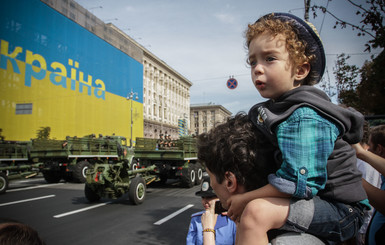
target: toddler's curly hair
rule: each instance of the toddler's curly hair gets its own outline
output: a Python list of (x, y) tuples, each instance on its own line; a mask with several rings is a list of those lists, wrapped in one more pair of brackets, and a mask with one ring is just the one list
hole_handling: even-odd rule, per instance
[[(292, 65), (293, 71), (297, 66), (306, 62), (310, 64), (316, 59), (315, 55), (311, 53), (311, 47), (308, 47), (305, 40), (300, 40), (298, 36), (297, 31), (289, 21), (284, 21), (278, 18), (274, 18), (274, 14), (271, 14), (263, 17), (253, 24), (249, 24), (247, 29), (245, 33), (246, 41), (246, 48), (248, 49), (250, 44), (253, 39), (262, 34), (267, 33), (275, 37), (278, 35), (282, 35), (286, 40), (286, 48), (289, 54), (290, 61)], [(311, 69), (310, 74), (300, 83), (303, 85), (313, 85), (317, 83), (317, 79), (319, 76), (318, 72)], [(248, 60), (247, 63), (250, 65)]]

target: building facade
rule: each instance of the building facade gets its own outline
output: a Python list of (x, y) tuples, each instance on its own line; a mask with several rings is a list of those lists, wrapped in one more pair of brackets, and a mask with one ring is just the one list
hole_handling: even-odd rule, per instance
[(178, 73), (167, 66), (164, 62), (147, 52), (144, 52), (143, 63), (144, 68), (143, 81), (143, 92), (144, 137), (153, 138), (158, 138), (160, 134), (169, 134), (173, 139), (177, 138), (181, 135), (187, 134), (188, 132), (181, 133), (181, 129), (179, 123), (182, 119), (188, 121), (188, 119), (190, 108), (190, 87), (193, 85), (188, 80)]
[(43, 127), (51, 127), (51, 138), (63, 139), (67, 136), (82, 136), (90, 134), (117, 135), (124, 136), (134, 141), (136, 137), (148, 137), (157, 138), (160, 133), (171, 134), (174, 139), (178, 136), (180, 118), (188, 120), (191, 82), (170, 67), (114, 25), (110, 23), (105, 23), (73, 0), (16, 0), (1, 2), (0, 7), (4, 10), (0, 18), (1, 61), (0, 70), (0, 127), (3, 137), (8, 140), (27, 140), (36, 137), (36, 131)]
[(196, 135), (207, 132), (215, 126), (224, 122), (233, 114), (224, 107), (220, 105), (216, 105), (212, 103), (207, 104), (192, 104), (190, 107), (190, 116), (191, 120), (190, 125), (191, 132)]

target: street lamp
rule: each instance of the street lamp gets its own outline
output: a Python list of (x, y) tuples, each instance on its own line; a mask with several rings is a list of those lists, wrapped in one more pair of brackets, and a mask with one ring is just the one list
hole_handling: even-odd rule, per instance
[[(133, 143), (132, 139), (133, 133), (133, 119), (132, 115), (133, 111), (132, 101), (135, 99), (135, 100), (139, 100), (138, 93), (131, 90), (131, 91), (127, 96), (127, 100), (130, 100), (131, 103), (130, 108), (131, 127), (130, 130), (131, 128), (130, 139), (130, 147), (133, 147)], [(135, 95), (135, 98), (134, 97)]]

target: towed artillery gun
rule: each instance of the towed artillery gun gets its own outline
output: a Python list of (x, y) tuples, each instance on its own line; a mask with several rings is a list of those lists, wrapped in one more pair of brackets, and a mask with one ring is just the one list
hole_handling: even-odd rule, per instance
[(203, 174), (203, 168), (197, 161), (196, 141), (191, 137), (184, 137), (179, 140), (174, 141), (175, 145), (170, 147), (160, 147), (157, 143), (157, 139), (143, 138), (137, 138), (136, 141), (135, 149), (130, 148), (128, 152), (128, 157), (122, 161), (115, 162), (107, 161), (95, 164), (86, 171), (87, 179), (85, 187), (85, 196), (91, 202), (99, 201), (102, 197), (114, 199), (119, 198), (128, 193), (130, 202), (137, 205), (144, 202), (146, 195), (146, 188), (149, 183), (156, 181), (166, 182), (168, 178), (174, 179), (179, 178), (185, 187), (191, 187), (201, 182)]

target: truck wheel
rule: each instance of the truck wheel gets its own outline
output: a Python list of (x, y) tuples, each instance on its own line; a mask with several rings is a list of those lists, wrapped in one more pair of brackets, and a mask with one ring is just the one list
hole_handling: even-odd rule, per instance
[(203, 177), (203, 170), (200, 163), (197, 163), (196, 166), (196, 176), (195, 185), (200, 185), (202, 181)]
[(75, 169), (73, 175), (74, 179), (76, 182), (85, 183), (86, 181), (86, 172), (90, 165), (87, 161), (81, 161), (76, 164)]
[(130, 168), (131, 170), (135, 170), (139, 168), (139, 164), (137, 160), (138, 159), (133, 158), (135, 159), (132, 159), (131, 165)]
[(194, 166), (191, 164), (189, 164), (187, 175), (182, 177), (182, 184), (186, 186), (187, 188), (191, 188), (195, 185), (196, 177), (196, 172)]
[(85, 196), (89, 202), (95, 202), (99, 201), (101, 197), (93, 190), (92, 189), (88, 184), (85, 184), (85, 188), (84, 190)]
[(8, 187), (9, 182), (8, 178), (5, 173), (0, 172), (0, 194), (4, 194), (6, 191)]
[(130, 184), (129, 191), (129, 199), (132, 204), (137, 205), (143, 203), (145, 199), (146, 195), (146, 186), (145, 182), (143, 178), (139, 176), (136, 176), (136, 177), (132, 179)]
[(43, 171), (43, 175), (45, 180), (46, 180), (47, 183), (58, 183), (61, 179), (61, 175), (59, 171), (48, 170), (44, 170), (46, 171)]

